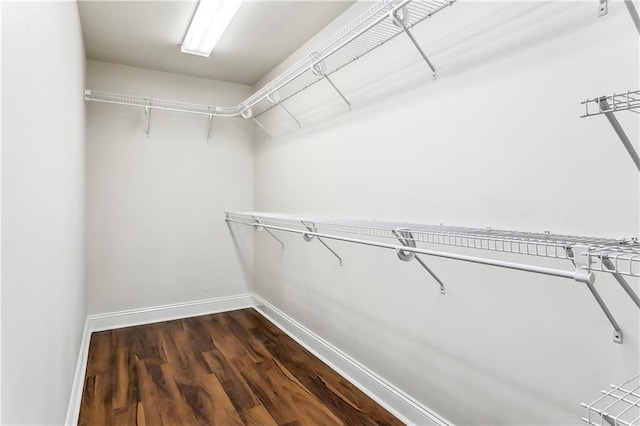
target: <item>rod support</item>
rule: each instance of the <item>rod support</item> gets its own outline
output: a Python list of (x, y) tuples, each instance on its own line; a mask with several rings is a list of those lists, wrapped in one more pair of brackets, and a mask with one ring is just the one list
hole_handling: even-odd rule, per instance
[(271, 135), (266, 129), (255, 117), (251, 117), (252, 120), (262, 129), (269, 139), (271, 138)]
[(147, 117), (146, 128), (145, 132), (148, 139), (150, 132), (150, 128), (151, 112), (151, 108), (149, 107), (145, 107), (145, 114)]
[[(636, 305), (640, 308), (640, 298), (634, 291), (624, 277), (620, 274), (613, 272), (612, 271), (612, 275), (625, 291)], [(604, 266), (611, 271), (617, 270), (614, 264), (608, 257), (604, 257), (600, 260)]]
[(343, 94), (333, 82), (326, 74), (323, 74), (323, 78), (327, 80), (333, 88), (338, 94), (342, 99), (348, 107), (348, 111), (351, 112), (352, 108), (351, 104), (346, 98)]
[(431, 70), (433, 80), (437, 79), (437, 71), (435, 67), (424, 52), (410, 31), (407, 25), (409, 15), (409, 11), (406, 5), (401, 8), (397, 9), (390, 13), (393, 24), (399, 27), (403, 30), (422, 57)]
[(318, 233), (315, 224), (311, 222), (305, 222), (301, 222), (306, 229), (313, 234), (309, 234), (303, 233), (303, 239), (308, 242), (311, 242), (315, 238), (331, 252), (339, 261), (339, 265), (343, 267), (343, 262), (341, 257), (328, 245), (322, 240), (319, 236), (313, 235)]
[(267, 100), (273, 104), (274, 105), (278, 105), (282, 107), (290, 117), (293, 121), (295, 121), (299, 128), (301, 128), (301, 124), (291, 112), (284, 105), (280, 100), (280, 96), (278, 91), (274, 91), (272, 92), (266, 96)]
[[(445, 293), (445, 287), (443, 282), (439, 278), (426, 264), (416, 253), (400, 249), (396, 251), (398, 258), (407, 262), (415, 259), (432, 277), (440, 286), (440, 293), (444, 295)], [(392, 232), (403, 246), (407, 247), (416, 248), (416, 243), (412, 233), (406, 229), (394, 229)]]
[(255, 221), (253, 224), (254, 229), (257, 231), (265, 231), (275, 239), (282, 247), (282, 249), (285, 249), (285, 244), (272, 232), (268, 229), (264, 228), (259, 218), (252, 217)]
[(640, 17), (638, 14), (638, 12), (635, 7), (632, 0), (624, 0), (624, 2), (627, 8), (633, 22), (638, 32), (639, 34), (640, 32)]
[[(613, 342), (621, 344), (623, 343), (623, 334), (621, 328), (608, 308), (606, 304), (597, 291), (594, 286), (595, 278), (594, 274), (589, 271), (591, 259), (588, 255), (588, 248), (585, 246), (576, 245), (576, 246), (566, 248), (567, 254), (576, 268), (576, 280), (585, 283), (592, 295), (611, 324), (614, 330), (613, 333)], [(589, 274), (584, 277), (588, 279), (579, 279), (578, 271), (585, 271)]]
[(210, 139), (210, 137), (213, 121), (213, 115), (209, 115), (208, 118), (209, 121), (207, 134), (206, 137), (206, 143), (208, 143)]

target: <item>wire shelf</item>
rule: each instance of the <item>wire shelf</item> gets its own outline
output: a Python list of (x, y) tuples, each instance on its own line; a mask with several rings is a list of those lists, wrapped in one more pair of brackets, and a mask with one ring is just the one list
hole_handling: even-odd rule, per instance
[(587, 271), (596, 271), (640, 277), (640, 243), (636, 238), (620, 239), (600, 238), (553, 234), (511, 231), (482, 228), (457, 227), (444, 225), (430, 225), (372, 220), (350, 219), (342, 219), (255, 212), (228, 212), (228, 217), (249, 225), (254, 225), (257, 218), (261, 223), (279, 226), (286, 226), (304, 230), (302, 223), (313, 223), (318, 231), (348, 234), (397, 240), (396, 230), (400, 229), (409, 231), (412, 235), (411, 240), (420, 243), (459, 247), (541, 257), (572, 260), (577, 247), (585, 247), (584, 254), (589, 259), (585, 262)]
[(640, 90), (636, 90), (619, 93), (615, 93), (611, 95), (598, 97), (587, 99), (580, 103), (585, 106), (585, 111), (581, 118), (602, 114), (606, 112), (615, 112), (628, 110), (632, 110), (640, 108)]
[(602, 396), (590, 404), (581, 403), (581, 406), (587, 409), (587, 417), (581, 419), (586, 423), (596, 426), (627, 426), (640, 425), (640, 373), (620, 385), (610, 385), (609, 389), (601, 391)]
[[(409, 29), (455, 2), (457, 0), (381, 0), (317, 48), (280, 74), (238, 105), (232, 106), (220, 106), (204, 105), (175, 101), (89, 90), (85, 91), (85, 100), (167, 110), (216, 116), (255, 118), (285, 100), (332, 74), (395, 37), (404, 31), (403, 27), (394, 25), (391, 14), (396, 11), (404, 11), (407, 19), (404, 25)], [(278, 92), (279, 101), (273, 102), (275, 92)]]
[(312, 72), (312, 67), (316, 64), (323, 64), (323, 73), (329, 76), (403, 33), (403, 28), (395, 25), (389, 15), (395, 11), (406, 7), (408, 14), (407, 27), (411, 28), (440, 11), (453, 4), (456, 0), (407, 0), (403, 1), (391, 0), (384, 0), (377, 3), (346, 27), (270, 82), (243, 103), (248, 107), (254, 107), (257, 117), (276, 106), (270, 103), (263, 102), (269, 94), (276, 90), (281, 91), (281, 101), (285, 101), (323, 79), (322, 75), (317, 75)]
[(183, 102), (179, 101), (152, 98), (101, 91), (89, 90), (85, 90), (85, 100), (108, 103), (166, 110), (189, 113), (195, 113), (210, 116), (214, 115), (221, 116), (235, 116), (239, 111), (238, 107), (224, 107)]

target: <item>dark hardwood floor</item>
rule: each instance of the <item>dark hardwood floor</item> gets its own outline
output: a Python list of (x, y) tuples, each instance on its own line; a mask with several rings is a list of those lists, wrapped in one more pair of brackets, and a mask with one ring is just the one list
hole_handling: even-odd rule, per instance
[(115, 330), (93, 333), (91, 339), (79, 421), (80, 425), (279, 425), (286, 426), (323, 425), (398, 425), (402, 423), (343, 378), (283, 333), (253, 309), (236, 311)]

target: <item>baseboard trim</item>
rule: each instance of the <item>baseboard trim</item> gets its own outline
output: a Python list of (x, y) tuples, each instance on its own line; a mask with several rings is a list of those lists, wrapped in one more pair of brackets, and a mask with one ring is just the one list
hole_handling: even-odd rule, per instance
[(254, 301), (252, 293), (239, 295), (172, 304), (114, 312), (105, 314), (89, 315), (86, 320), (80, 347), (66, 418), (65, 425), (77, 425), (82, 398), (82, 394), (85, 377), (91, 333), (101, 331), (190, 317), (217, 313), (253, 307)]
[(65, 424), (77, 426), (82, 397), (91, 333), (100, 331), (223, 312), (253, 307), (268, 320), (352, 383), (370, 397), (406, 424), (448, 426), (452, 424), (429, 408), (420, 403), (367, 368), (259, 296), (254, 294), (240, 295), (129, 310), (97, 315), (89, 315), (85, 323)]
[(252, 294), (242, 294), (240, 295), (223, 297), (143, 308), (127, 310), (103, 314), (89, 315), (88, 318), (91, 332), (114, 329), (171, 320), (248, 308), (254, 305)]
[(89, 320), (87, 319), (85, 323), (81, 340), (80, 348), (75, 370), (70, 397), (70, 402), (68, 406), (65, 422), (65, 425), (77, 425), (81, 402), (87, 362), (88, 358), (89, 345), (91, 333), (89, 326)]
[(352, 383), (370, 397), (406, 424), (424, 425), (452, 426), (450, 422), (382, 378), (292, 318), (287, 315), (265, 300), (254, 294), (255, 309), (276, 326)]

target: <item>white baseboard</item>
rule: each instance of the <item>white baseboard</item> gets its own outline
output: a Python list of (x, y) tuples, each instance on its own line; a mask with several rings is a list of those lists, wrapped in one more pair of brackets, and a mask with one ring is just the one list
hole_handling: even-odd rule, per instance
[(90, 339), (93, 332), (133, 326), (223, 312), (253, 307), (254, 301), (252, 293), (239, 295), (187, 302), (114, 312), (105, 314), (88, 315), (84, 329), (66, 418), (65, 425), (77, 425), (81, 402), (87, 362)]
[(248, 308), (254, 305), (252, 293), (239, 295), (171, 304), (145, 308), (127, 310), (103, 314), (89, 315), (88, 319), (91, 332), (97, 331), (114, 329), (171, 320)]
[(389, 383), (357, 361), (341, 351), (260, 297), (254, 294), (255, 309), (276, 326), (357, 387), (403, 422), (412, 425), (428, 425), (451, 426), (452, 424), (441, 416)]
[(70, 401), (68, 407), (65, 421), (65, 425), (77, 425), (81, 402), (86, 369), (88, 358), (89, 345), (91, 333), (89, 326), (89, 320), (87, 319), (84, 326), (76, 368), (70, 396)]
[(113, 329), (235, 310), (253, 307), (272, 323), (352, 383), (374, 400), (406, 424), (417, 425), (427, 425), (450, 426), (451, 423), (380, 377), (355, 360), (332, 345), (254, 293), (241, 295), (145, 308), (88, 316), (84, 328), (65, 425), (77, 425), (85, 376), (91, 332)]

